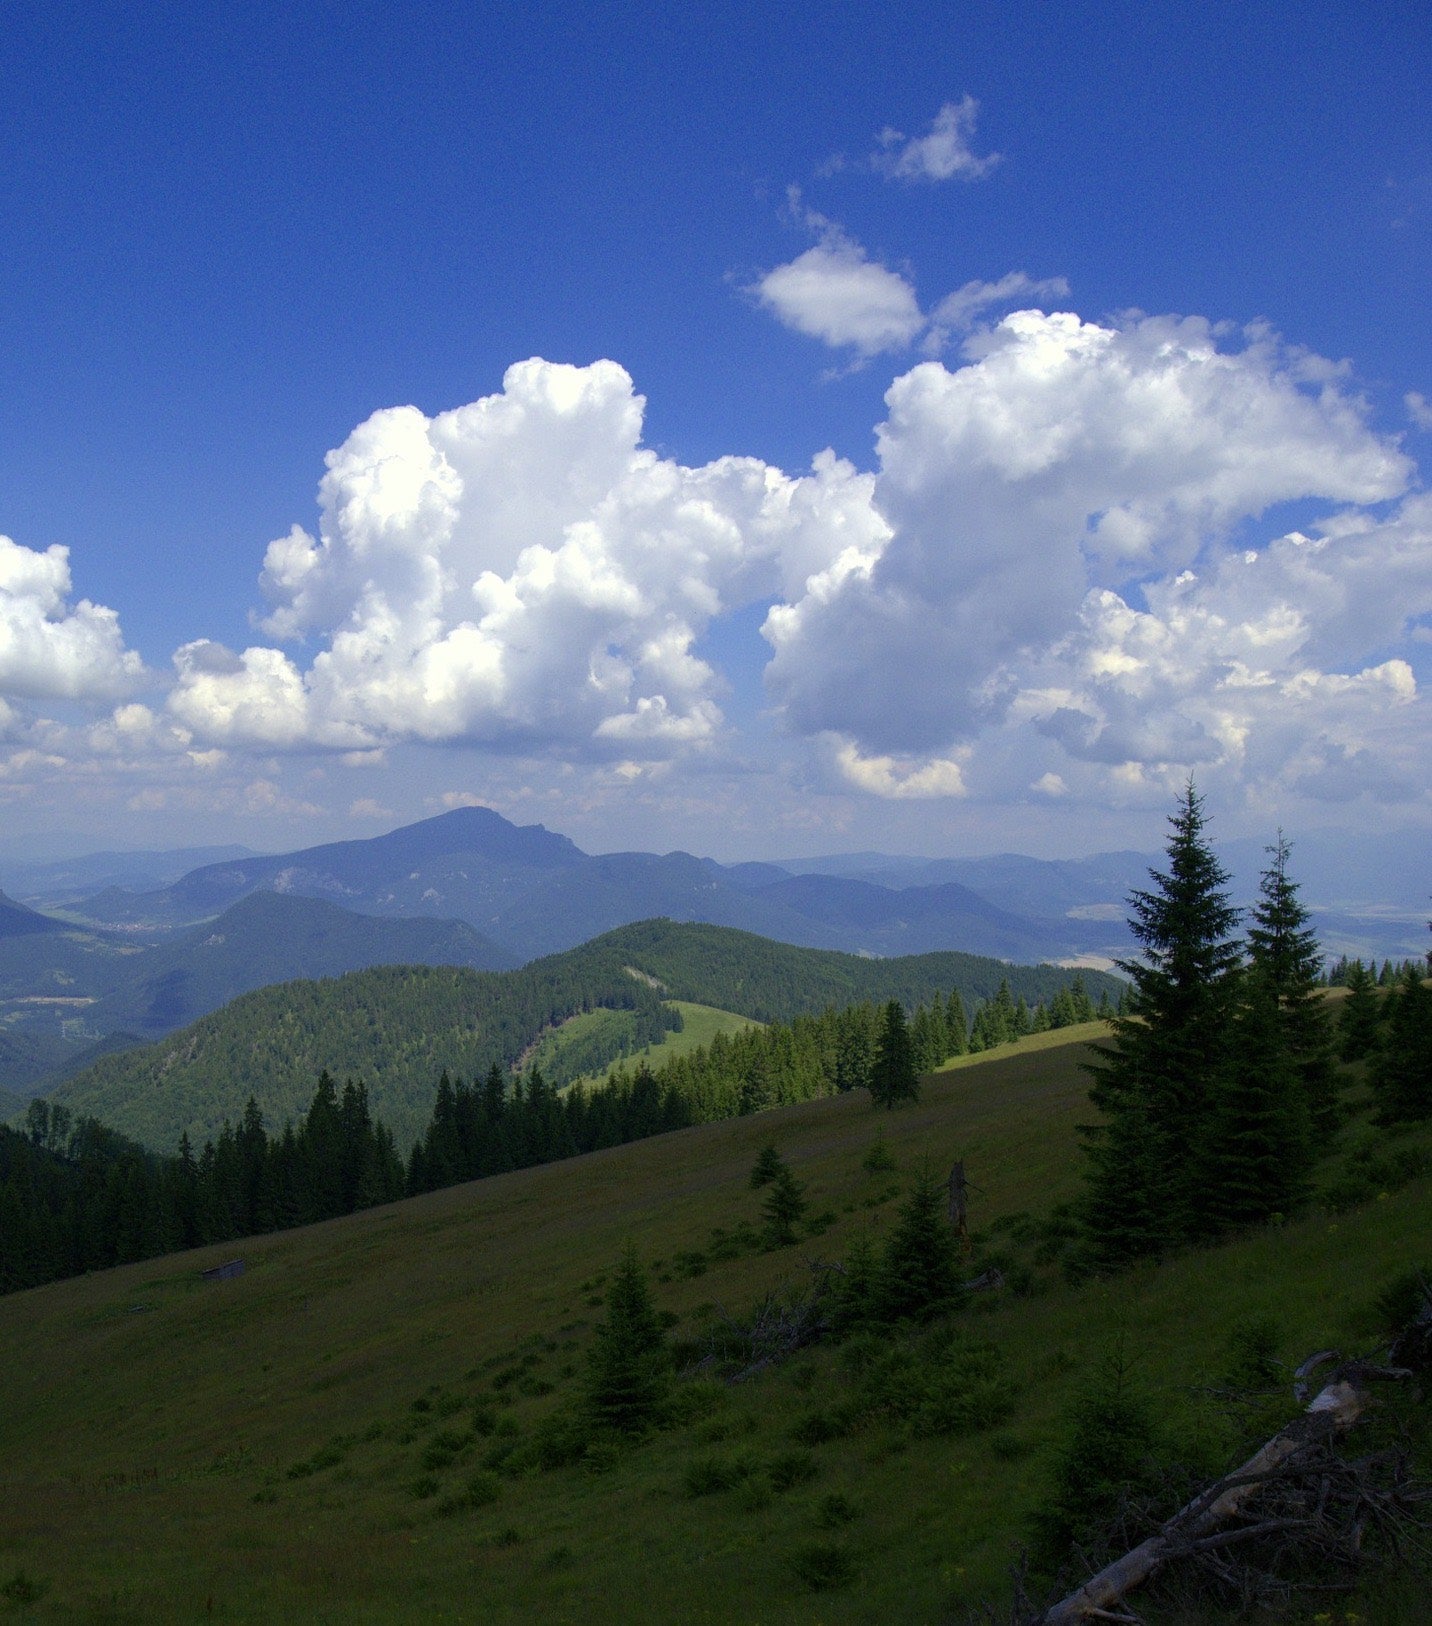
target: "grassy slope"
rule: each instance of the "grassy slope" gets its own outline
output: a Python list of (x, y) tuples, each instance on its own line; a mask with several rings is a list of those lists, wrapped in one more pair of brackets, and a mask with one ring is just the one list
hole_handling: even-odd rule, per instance
[[(621, 1062), (630, 1069), (644, 1062), (654, 1070), (669, 1060), (711, 1043), (718, 1033), (731, 1034), (759, 1024), (750, 1017), (681, 999), (667, 1002), (681, 1012), (684, 1026), (679, 1032), (669, 1032), (660, 1043), (635, 1050)], [(550, 1046), (560, 1045), (562, 1035), (581, 1024), (591, 1024), (598, 1020), (619, 1018), (622, 1013), (591, 1012), (573, 1019), (554, 1034), (544, 1037), (533, 1058), (542, 1067)], [(601, 1087), (617, 1062), (596, 1072), (584, 1075), (572, 1081), (573, 1086)]]
[(664, 1062), (710, 1044), (718, 1033), (731, 1034), (759, 1024), (749, 1017), (703, 1004), (678, 1000), (670, 1001), (683, 1015), (682, 1031), (668, 1033), (660, 1044), (646, 1047), (631, 1058), (635, 1063), (644, 1060), (654, 1069)]
[[(943, 1072), (915, 1108), (876, 1116), (863, 1096), (818, 1101), (462, 1187), (318, 1227), (70, 1281), (0, 1300), (0, 1495), (0, 1583), (20, 1569), (49, 1588), (27, 1618), (49, 1621), (183, 1620), (381, 1622), (480, 1619), (486, 1622), (940, 1622), (961, 1599), (998, 1585), (1071, 1393), (1120, 1336), (1150, 1387), (1174, 1397), (1215, 1366), (1230, 1324), (1252, 1313), (1277, 1317), (1285, 1356), (1366, 1342), (1365, 1304), (1381, 1279), (1428, 1255), (1426, 1180), (1334, 1221), (1321, 1217), (1105, 1283), (995, 1302), (966, 1323), (996, 1344), (1022, 1387), (1017, 1414), (996, 1436), (922, 1440), (881, 1426), (813, 1449), (817, 1478), (752, 1511), (733, 1492), (691, 1501), (681, 1489), (701, 1425), (663, 1434), (597, 1479), (567, 1469), (503, 1483), (496, 1504), (445, 1519), (411, 1493), (425, 1439), (410, 1404), (435, 1386), (466, 1399), (491, 1390), (492, 1363), (533, 1344), (534, 1375), (555, 1381), (582, 1356), (602, 1275), (630, 1237), (651, 1262), (703, 1244), (712, 1226), (759, 1213), (746, 1177), (760, 1145), (774, 1140), (838, 1223), (825, 1238), (795, 1250), (745, 1257), (683, 1282), (658, 1267), (658, 1299), (690, 1331), (702, 1302), (741, 1307), (767, 1286), (802, 1275), (806, 1253), (835, 1254), (858, 1226), (888, 1224), (887, 1178), (863, 1173), (859, 1161), (880, 1125), (902, 1169), (966, 1158), (979, 1224), (1072, 1194), (1078, 1177), (1073, 1126), (1086, 1112), (1079, 1045), (1037, 1042)], [(714, 1449), (782, 1452), (792, 1419), (841, 1389), (839, 1356), (818, 1350), (734, 1392), (717, 1420), (733, 1441)], [(838, 1592), (811, 1595), (791, 1576), (790, 1554), (810, 1540), (835, 1541), (855, 1555), (858, 1579)], [(314, 1476), (290, 1480), (284, 1470), (333, 1439), (377, 1424), (383, 1432)], [(837, 1537), (817, 1528), (816, 1503), (831, 1491), (848, 1495), (859, 1517)], [(243, 1279), (206, 1286), (196, 1272), (234, 1251), (250, 1262)], [(525, 1430), (552, 1401), (519, 1396), (508, 1414)], [(438, 1473), (446, 1489), (472, 1467)]]

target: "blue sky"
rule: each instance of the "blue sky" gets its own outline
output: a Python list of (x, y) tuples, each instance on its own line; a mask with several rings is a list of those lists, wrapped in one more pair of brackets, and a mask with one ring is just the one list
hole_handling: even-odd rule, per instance
[(54, 5), (9, 15), (0, 84), (0, 210), (0, 793), (9, 841), (73, 847), (237, 840), (265, 848), (368, 833), (472, 799), (564, 831), (590, 849), (681, 846), (727, 858), (843, 849), (1075, 852), (1158, 842), (1173, 790), (1192, 770), (1228, 834), (1432, 822), (1426, 687), (1432, 676), (1432, 508), (1422, 490), (1432, 446), (1432, 123), (1426, 116), (1432, 21), (1425, 5), (1103, 6), (704, 6)]

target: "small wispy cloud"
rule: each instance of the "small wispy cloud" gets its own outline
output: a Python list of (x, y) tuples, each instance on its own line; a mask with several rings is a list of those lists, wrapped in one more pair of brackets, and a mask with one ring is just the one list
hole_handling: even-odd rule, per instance
[(926, 134), (912, 138), (889, 126), (879, 136), (880, 149), (870, 159), (872, 167), (889, 178), (912, 182), (941, 182), (954, 178), (974, 180), (984, 176), (1002, 160), (1000, 153), (976, 154), (972, 145), (979, 103), (967, 94), (958, 102), (946, 102), (940, 109)]
[(1432, 404), (1421, 392), (1411, 391), (1404, 396), (1404, 404), (1409, 417), (1419, 429), (1432, 431)]
[(983, 312), (992, 308), (1049, 298), (1067, 298), (1071, 292), (1067, 279), (1061, 276), (1037, 279), (1017, 269), (994, 281), (971, 280), (940, 301), (930, 315), (930, 348), (942, 348), (951, 331), (968, 330)]
[(798, 192), (791, 192), (792, 209), (819, 237), (815, 245), (794, 259), (763, 274), (751, 288), (759, 303), (785, 326), (837, 348), (852, 347), (863, 360), (882, 352), (908, 348), (928, 324), (912, 284), (901, 274), (870, 258), (861, 244), (824, 216), (800, 208)]
[(792, 260), (760, 275), (746, 290), (783, 325), (835, 348), (854, 350), (857, 367), (877, 354), (904, 351), (921, 341), (923, 350), (934, 356), (945, 348), (955, 333), (968, 331), (985, 311), (1049, 297), (1067, 298), (1070, 289), (1065, 277), (1035, 278), (1022, 270), (1012, 271), (994, 281), (971, 280), (941, 300), (930, 312), (923, 308), (912, 280), (871, 257), (862, 244), (836, 222), (804, 205), (798, 187), (788, 192), (789, 216), (816, 236), (816, 244)]

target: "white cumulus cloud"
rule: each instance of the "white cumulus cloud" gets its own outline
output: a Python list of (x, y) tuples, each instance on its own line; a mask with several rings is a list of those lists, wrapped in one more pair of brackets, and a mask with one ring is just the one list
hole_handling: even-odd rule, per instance
[(317, 537), (297, 527), (268, 547), (261, 583), (271, 607), (261, 627), (282, 644), (306, 637), (322, 645), (306, 666), (289, 650), (264, 644), (236, 653), (201, 639), (178, 650), (170, 711), (195, 737), (211, 743), (363, 751), (411, 740), (624, 756), (660, 756), (702, 745), (719, 733), (721, 678), (694, 648), (713, 619), (747, 602), (797, 590), (836, 553), (877, 547), (885, 528), (870, 504), (871, 479), (828, 453), (797, 480), (752, 458), (725, 457), (698, 469), (660, 458), (639, 444), (644, 404), (624, 369), (609, 361), (578, 368), (534, 359), (509, 368), (500, 393), (430, 419), (411, 406), (377, 412), (328, 457)]
[(764, 274), (753, 287), (759, 302), (787, 327), (835, 347), (851, 346), (863, 357), (908, 347), (927, 326), (913, 286), (903, 276), (868, 258), (864, 249), (838, 229), (826, 228), (821, 241), (791, 261)]
[(791, 261), (764, 273), (747, 291), (784, 326), (836, 348), (851, 348), (862, 362), (880, 353), (907, 350), (919, 339), (926, 353), (937, 354), (949, 343), (952, 333), (966, 331), (987, 311), (1021, 302), (1068, 295), (1069, 287), (1064, 277), (1037, 279), (1018, 269), (994, 281), (971, 280), (944, 298), (928, 313), (922, 308), (915, 287), (907, 277), (870, 258), (866, 250), (838, 224), (802, 205), (798, 191), (792, 188), (789, 200), (793, 216), (817, 235), (817, 243)]
[[(1138, 318), (1118, 328), (1024, 310), (972, 345), (966, 365), (920, 364), (891, 385), (872, 500), (889, 533), (841, 553), (767, 617), (768, 689), (793, 733), (845, 740), (840, 773), (880, 795), (956, 761), (963, 789), (981, 782), (981, 760), (1008, 756), (1008, 774), (1047, 793), (1080, 763), (1129, 785), (1160, 765), (1212, 763), (1299, 780), (1310, 795), (1361, 735), (1391, 781), (1406, 780), (1420, 699), (1407, 662), (1367, 657), (1410, 634), (1412, 621), (1432, 607), (1427, 502), (1411, 498), (1390, 521), (1364, 511), (1404, 490), (1414, 470), (1402, 452), (1367, 429), (1363, 407), (1336, 370), (1258, 330), (1237, 339), (1200, 320)], [(1245, 521), (1298, 498), (1352, 506), (1331, 515), (1316, 541), (1294, 535), (1263, 549), (1226, 549), (1225, 540)]]
[(143, 662), (135, 652), (126, 649), (116, 612), (85, 599), (70, 603), (71, 581), (67, 548), (57, 545), (39, 553), (0, 535), (0, 697), (25, 701), (71, 701), (89, 704), (110, 702), (133, 693), (144, 678)]
[(972, 280), (940, 301), (931, 313), (930, 322), (936, 345), (941, 347), (950, 330), (962, 331), (970, 328), (981, 314), (993, 307), (1066, 298), (1070, 291), (1068, 281), (1061, 276), (1039, 279), (1032, 278), (1023, 270), (1008, 273), (995, 281)]

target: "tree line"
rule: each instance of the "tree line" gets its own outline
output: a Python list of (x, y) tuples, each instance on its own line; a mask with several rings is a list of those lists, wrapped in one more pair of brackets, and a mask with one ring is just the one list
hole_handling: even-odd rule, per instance
[[(1117, 1009), (1104, 986), (1097, 1006), (1089, 996), (1082, 974), (1067, 975), (1052, 998), (1029, 1007), (1023, 995), (1013, 997), (1008, 977), (1001, 977), (992, 998), (978, 1002), (971, 1022), (960, 990), (934, 995), (910, 1009), (900, 1000), (866, 1000), (781, 1022), (715, 1036), (710, 1043), (661, 1062), (653, 1073), (658, 1086), (679, 1096), (689, 1107), (692, 1122), (712, 1121), (865, 1087), (883, 1104), (912, 1095), (916, 1079), (957, 1056), (998, 1047), (1030, 1034), (1115, 1015)], [(628, 1087), (634, 1075), (621, 1065), (609, 1075), (607, 1086)]]
[(442, 1077), (429, 1129), (404, 1163), (386, 1126), (372, 1118), (365, 1086), (350, 1080), (340, 1088), (326, 1071), (302, 1120), (271, 1136), (252, 1097), (237, 1127), (228, 1125), (195, 1156), (186, 1135), (175, 1156), (158, 1155), (96, 1122), (38, 1098), (28, 1108), (25, 1133), (0, 1127), (0, 1292), (16, 1291), (70, 1275), (324, 1220), (482, 1176), (521, 1168), (681, 1127), (692, 1120), (680, 1100), (657, 1086), (648, 1072), (612, 1091), (557, 1093), (536, 1069), (510, 1086), (496, 1065), (479, 1086)]

